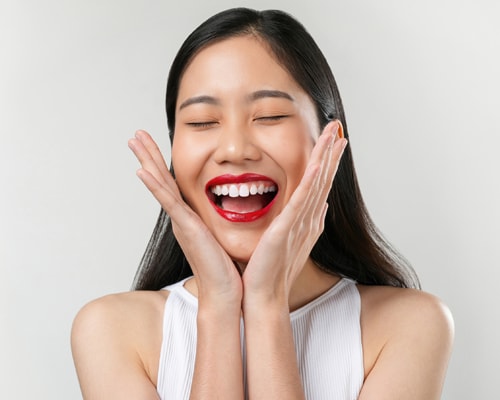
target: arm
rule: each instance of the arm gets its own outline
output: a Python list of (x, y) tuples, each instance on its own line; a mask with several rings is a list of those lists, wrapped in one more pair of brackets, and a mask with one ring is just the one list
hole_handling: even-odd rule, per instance
[[(156, 316), (154, 309), (149, 301), (144, 301), (144, 295), (136, 296), (136, 292), (124, 294), (107, 296), (89, 303), (79, 312), (74, 321), (71, 338), (73, 357), (82, 392), (83, 398), (87, 400), (111, 399), (159, 399), (152, 379), (156, 379), (155, 372), (148, 369), (152, 363), (146, 359), (147, 350), (143, 344), (149, 342), (153, 344), (159, 340), (158, 334), (161, 330), (160, 326), (155, 326)], [(144, 332), (143, 326), (148, 326), (148, 332)]]
[(255, 302), (254, 307), (246, 307), (245, 312), (245, 330), (247, 349), (247, 360), (249, 391), (250, 399), (305, 399), (298, 367), (291, 327), (288, 306), (282, 307), (277, 304), (270, 305), (269, 303), (259, 305)]
[(169, 172), (156, 144), (146, 132), (138, 131), (135, 138), (129, 141), (129, 145), (141, 163), (142, 168), (138, 171), (138, 175), (171, 218), (174, 234), (187, 259), (195, 277), (198, 293), (197, 348), (190, 400), (203, 399), (235, 400), (243, 399), (243, 372), (241, 354), (240, 323), (242, 291), (241, 277), (231, 259), (222, 248), (196, 213), (184, 202), (175, 182)]
[[(362, 329), (366, 331), (363, 341), (368, 353), (368, 358), (373, 358), (373, 362), (368, 362), (365, 381), (359, 397), (360, 400), (435, 400), (440, 399), (448, 362), (451, 353), (454, 330), (452, 317), (448, 309), (436, 298), (426, 293), (412, 290), (389, 288), (360, 288), (362, 296)], [(369, 351), (374, 348), (380, 349), (370, 356)]]
[(282, 212), (264, 233), (251, 258), (243, 275), (244, 292), (243, 305), (247, 351), (247, 368), (249, 395), (251, 399), (305, 399), (295, 351), (289, 312), (289, 304), (292, 287), (304, 270), (305, 264), (310, 264), (309, 255), (323, 229), (326, 207), (326, 201), (337, 167), (346, 144), (346, 140), (334, 140), (342, 129), (338, 122), (333, 122), (326, 127), (314, 148), (308, 166), (300, 183)]
[(243, 378), (240, 333), (240, 307), (233, 311), (206, 307), (202, 305), (199, 309), (197, 323), (198, 327), (196, 357), (190, 399), (229, 399), (234, 400), (243, 399)]

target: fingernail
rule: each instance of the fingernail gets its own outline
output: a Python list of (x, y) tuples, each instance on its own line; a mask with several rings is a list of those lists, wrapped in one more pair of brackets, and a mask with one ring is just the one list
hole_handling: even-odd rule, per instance
[(338, 136), (337, 135), (339, 128), (339, 122), (340, 121), (336, 120), (331, 123), (331, 131), (334, 136)]

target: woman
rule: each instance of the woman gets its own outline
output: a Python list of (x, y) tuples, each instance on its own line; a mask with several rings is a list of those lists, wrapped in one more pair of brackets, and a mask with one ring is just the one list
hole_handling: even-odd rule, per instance
[(140, 178), (162, 206), (162, 213), (136, 277), (136, 291), (103, 297), (85, 306), (75, 319), (72, 336), (74, 358), (84, 398), (89, 399), (314, 399), (439, 399), (451, 347), (453, 326), (447, 309), (433, 296), (411, 288), (419, 285), (411, 270), (383, 239), (368, 216), (357, 185), (340, 96), (328, 64), (310, 36), (298, 22), (283, 12), (234, 9), (217, 14), (202, 24), (186, 39), (171, 67), (167, 88), (166, 108), (172, 143), (172, 176), (151, 136), (140, 130), (128, 144), (141, 163)]

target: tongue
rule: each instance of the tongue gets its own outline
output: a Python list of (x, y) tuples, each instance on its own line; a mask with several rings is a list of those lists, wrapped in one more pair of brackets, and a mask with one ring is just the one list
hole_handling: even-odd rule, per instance
[(246, 197), (235, 197), (223, 196), (221, 200), (221, 208), (228, 211), (239, 213), (248, 213), (256, 211), (261, 209), (265, 207), (266, 203), (264, 196), (260, 195), (253, 195)]

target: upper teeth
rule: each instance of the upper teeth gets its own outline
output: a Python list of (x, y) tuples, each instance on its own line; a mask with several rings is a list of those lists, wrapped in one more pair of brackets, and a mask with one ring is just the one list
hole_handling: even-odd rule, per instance
[(228, 195), (231, 197), (247, 197), (250, 195), (262, 194), (276, 191), (276, 185), (266, 185), (263, 183), (243, 183), (241, 184), (235, 184), (217, 185), (211, 188), (211, 192), (218, 196), (223, 195), (225, 196)]

